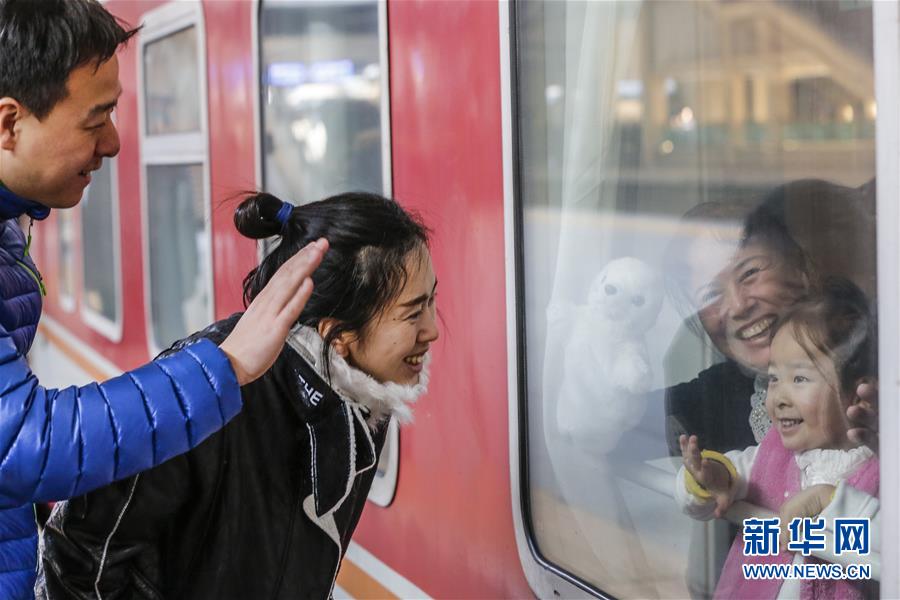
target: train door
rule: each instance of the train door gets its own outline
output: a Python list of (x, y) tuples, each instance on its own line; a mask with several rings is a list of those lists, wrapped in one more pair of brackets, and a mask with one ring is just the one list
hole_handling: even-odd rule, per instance
[[(258, 167), (260, 188), (298, 205), (348, 191), (369, 191), (391, 196), (390, 112), (388, 94), (386, 4), (377, 0), (329, 4), (318, 2), (261, 0), (255, 10), (256, 22), (260, 128)], [(390, 504), (395, 494), (399, 465), (399, 428), (392, 419), (369, 499), (383, 507)]]
[[(739, 468), (735, 481), (767, 481), (772, 493), (790, 497), (811, 483), (782, 473), (807, 473), (832, 460), (851, 460), (832, 485), (876, 498), (878, 483), (846, 485), (880, 458), (872, 449), (847, 441), (845, 425), (836, 439), (798, 441), (794, 427), (815, 430), (812, 421), (779, 407), (785, 387), (774, 388), (783, 348), (772, 346), (772, 335), (801, 309), (836, 294), (854, 305), (861, 324), (877, 324), (877, 332), (853, 342), (881, 344), (877, 368), (871, 345), (869, 372), (881, 380), (881, 496), (889, 508), (879, 521), (881, 546), (865, 559), (872, 573), (860, 588), (869, 596), (895, 597), (900, 591), (895, 569), (900, 529), (897, 525), (897, 282), (897, 130), (898, 34), (895, 3), (847, 2), (647, 2), (503, 3), (500, 8), (506, 120), (505, 149), (510, 360), (510, 398), (513, 499), (520, 555), (531, 586), (539, 596), (705, 598), (734, 576), (735, 560), (725, 561), (744, 517), (770, 518), (782, 502), (746, 489), (724, 518), (715, 520), (685, 488), (680, 435), (698, 435), (703, 449), (727, 454)], [(834, 394), (818, 396), (821, 406), (852, 402), (855, 393), (835, 382)], [(829, 382), (852, 369), (835, 354)], [(776, 455), (786, 462), (783, 472), (762, 465)], [(823, 550), (818, 556), (846, 567), (851, 564)]]

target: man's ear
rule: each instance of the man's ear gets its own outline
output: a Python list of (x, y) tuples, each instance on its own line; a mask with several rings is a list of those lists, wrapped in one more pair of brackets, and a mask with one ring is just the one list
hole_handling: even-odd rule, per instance
[(28, 113), (21, 104), (16, 100), (10, 97), (4, 97), (0, 99), (0, 148), (10, 151), (14, 150), (18, 137), (16, 127), (17, 122)]
[[(351, 332), (346, 331), (339, 334), (336, 339), (332, 341), (332, 346), (337, 354), (343, 358), (348, 358), (350, 350), (350, 345), (357, 337)], [(324, 340), (328, 334), (339, 322), (336, 318), (327, 317), (320, 320), (317, 326), (317, 331)]]

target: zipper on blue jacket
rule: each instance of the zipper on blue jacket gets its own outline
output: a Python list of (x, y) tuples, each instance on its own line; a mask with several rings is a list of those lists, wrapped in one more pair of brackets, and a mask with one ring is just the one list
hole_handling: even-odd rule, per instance
[(16, 260), (16, 263), (22, 267), (35, 281), (38, 285), (42, 296), (46, 296), (46, 289), (39, 274), (33, 270), (24, 262), (20, 260)]
[[(28, 272), (38, 285), (42, 296), (46, 297), (46, 290), (39, 272), (31, 269), (24, 261), (16, 259), (16, 262), (24, 269)], [(26, 245), (24, 250), (23, 257), (29, 256), (30, 246), (32, 241), (31, 232), (33, 223), (33, 219), (30, 219)]]

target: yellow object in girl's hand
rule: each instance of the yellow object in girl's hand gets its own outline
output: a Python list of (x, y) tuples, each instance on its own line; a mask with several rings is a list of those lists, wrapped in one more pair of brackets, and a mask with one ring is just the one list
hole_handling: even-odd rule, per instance
[(701, 485), (697, 481), (689, 470), (685, 469), (684, 474), (686, 490), (694, 496), (702, 500), (709, 500), (713, 495)]

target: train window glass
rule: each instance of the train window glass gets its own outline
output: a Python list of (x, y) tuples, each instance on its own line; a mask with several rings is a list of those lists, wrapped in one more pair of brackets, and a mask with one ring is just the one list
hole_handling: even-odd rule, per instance
[(64, 310), (70, 311), (75, 309), (75, 276), (76, 229), (75, 220), (76, 216), (74, 211), (56, 211), (57, 216), (58, 236), (59, 266), (60, 271), (58, 296), (60, 305)]
[(209, 185), (209, 142), (208, 138), (205, 40), (202, 4), (195, 2), (169, 2), (144, 15), (144, 27), (141, 33), (140, 115), (142, 120), (141, 158), (144, 174), (143, 199), (147, 325), (150, 350), (153, 354), (211, 322), (214, 314)]
[(146, 132), (150, 135), (192, 132), (201, 130), (201, 117), (199, 99), (199, 69), (197, 31), (196, 27), (188, 27), (146, 45), (144, 51), (145, 106), (146, 112)]
[[(766, 400), (773, 388), (767, 374), (788, 352), (768, 337), (801, 302), (836, 293), (862, 311), (875, 299), (875, 102), (871, 3), (728, 0), (685, 2), (630, 1), (515, 4), (517, 179), (522, 288), (526, 438), (523, 447), (525, 517), (542, 565), (583, 588), (620, 597), (709, 597), (720, 581), (734, 581), (735, 562), (725, 560), (736, 530), (726, 520), (694, 521), (681, 508), (691, 497), (676, 474), (682, 464), (679, 434), (698, 434), (703, 449), (738, 452), (759, 445), (755, 460), (739, 464), (750, 481), (765, 481), (770, 496), (754, 491), (741, 508), (778, 510), (803, 460), (851, 460), (839, 478), (854, 480), (870, 463), (866, 449), (850, 449), (843, 424), (828, 436), (809, 441), (792, 440), (794, 420), (771, 427)], [(842, 387), (839, 395), (818, 394), (816, 407), (849, 401)], [(781, 409), (775, 417), (800, 420), (799, 409)], [(822, 447), (841, 454), (810, 454), (808, 450)], [(870, 480), (863, 493), (877, 492)]]
[(120, 334), (120, 267), (117, 194), (114, 193), (116, 176), (116, 159), (109, 158), (104, 160), (101, 168), (93, 173), (91, 182), (80, 205), (81, 227), (83, 288), (82, 309), (87, 323), (109, 337), (117, 339)]
[(379, 28), (379, 3), (375, 0), (354, 2), (263, 1), (259, 15), (261, 107), (263, 120), (262, 165), (266, 189), (296, 203), (308, 202), (351, 189), (384, 193), (382, 143), (383, 118), (381, 105), (384, 76)]
[(204, 274), (205, 265), (209, 262), (209, 233), (205, 223), (203, 173), (202, 164), (189, 165), (156, 165), (148, 167), (148, 187), (147, 210), (150, 251), (151, 307), (154, 318), (152, 323), (154, 338), (162, 345), (168, 344), (191, 332), (202, 329), (208, 322), (209, 291)]

